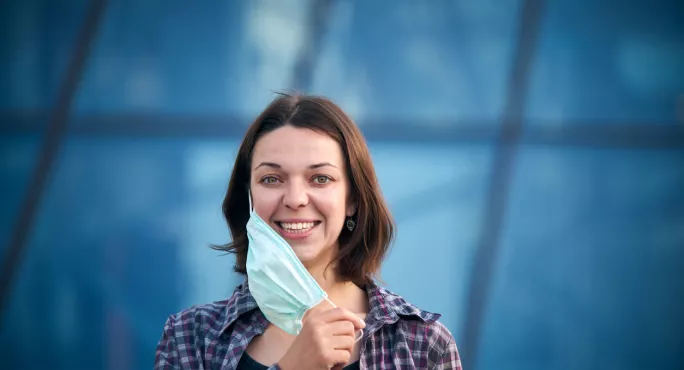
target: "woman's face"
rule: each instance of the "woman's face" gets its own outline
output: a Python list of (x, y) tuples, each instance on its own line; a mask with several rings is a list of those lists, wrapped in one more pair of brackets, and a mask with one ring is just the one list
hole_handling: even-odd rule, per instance
[(253, 151), (251, 167), (251, 188), (255, 211), (292, 246), (293, 250), (306, 267), (328, 263), (334, 258), (338, 248), (338, 238), (343, 227), (347, 216), (353, 215), (356, 209), (350, 198), (349, 182), (341, 146), (329, 136), (310, 130), (287, 125), (263, 135), (257, 142)]

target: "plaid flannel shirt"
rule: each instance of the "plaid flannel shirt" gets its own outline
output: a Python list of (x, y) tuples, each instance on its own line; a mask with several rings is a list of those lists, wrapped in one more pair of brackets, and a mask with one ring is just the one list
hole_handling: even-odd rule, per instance
[[(156, 352), (154, 369), (159, 370), (183, 369), (192, 370), (206, 370), (213, 369), (234, 370), (251, 340), (256, 336), (263, 334), (269, 322), (259, 309), (245, 282), (237, 287), (232, 296), (227, 300), (191, 307), (167, 318)], [(365, 287), (369, 300), (369, 312), (365, 321), (367, 325), (364, 330), (360, 355), (360, 369), (449, 369), (462, 370), (459, 354), (453, 337), (447, 328), (438, 321), (440, 315), (424, 311), (405, 301), (402, 297), (374, 284)], [(280, 369), (277, 364), (269, 369)]]

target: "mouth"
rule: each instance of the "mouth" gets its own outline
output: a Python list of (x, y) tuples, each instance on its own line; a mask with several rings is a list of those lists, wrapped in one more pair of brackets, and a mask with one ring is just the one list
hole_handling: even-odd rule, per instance
[(284, 238), (289, 239), (300, 239), (308, 237), (312, 232), (322, 221), (291, 222), (286, 222), (276, 221), (275, 223), (278, 227), (278, 231)]

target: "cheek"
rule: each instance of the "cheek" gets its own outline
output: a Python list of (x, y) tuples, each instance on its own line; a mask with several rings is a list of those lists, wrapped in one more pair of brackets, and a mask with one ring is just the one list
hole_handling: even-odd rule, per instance
[[(344, 220), (346, 216), (346, 200), (342, 198), (335, 198), (331, 197), (320, 203), (319, 209), (325, 216), (329, 223), (333, 224), (330, 226), (335, 226), (334, 224), (338, 224)], [(333, 202), (331, 199), (339, 199)]]
[(253, 201), (253, 205), (256, 212), (262, 219), (268, 221), (274, 214), (277, 208), (278, 201), (276, 197), (272, 195), (267, 192), (256, 192), (252, 193)]

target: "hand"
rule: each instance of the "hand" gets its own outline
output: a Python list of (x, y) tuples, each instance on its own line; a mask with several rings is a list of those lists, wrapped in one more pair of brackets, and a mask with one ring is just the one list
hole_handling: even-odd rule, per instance
[(303, 323), (302, 330), (296, 338), (288, 350), (278, 363), (282, 370), (307, 369), (323, 369), (328, 370), (337, 365), (344, 365), (349, 362), (355, 343), (355, 332), (365, 327), (365, 323), (353, 313), (340, 307), (325, 311), (320, 309), (310, 311)]

